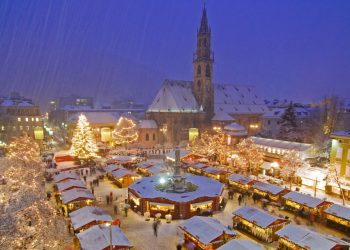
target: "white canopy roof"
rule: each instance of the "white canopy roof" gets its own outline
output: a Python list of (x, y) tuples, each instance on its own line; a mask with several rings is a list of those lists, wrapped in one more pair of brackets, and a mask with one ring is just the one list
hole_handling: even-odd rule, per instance
[(226, 226), (222, 224), (216, 219), (209, 217), (195, 216), (187, 220), (179, 226), (180, 228), (195, 237), (202, 243), (207, 245), (208, 244), (223, 234), (224, 230), (227, 235), (233, 235), (233, 236), (237, 234), (234, 230), (229, 230)]
[(336, 204), (334, 204), (330, 207), (328, 208), (323, 212), (331, 214), (340, 218), (342, 218), (346, 220), (350, 221), (350, 207), (347, 207)]
[(229, 180), (242, 184), (247, 184), (255, 180), (253, 180), (253, 179), (247, 176), (242, 175), (238, 174), (234, 174), (230, 176), (229, 175)]
[(57, 183), (67, 179), (73, 179), (80, 180), (80, 177), (74, 172), (62, 172), (58, 174), (53, 176), (53, 179), (55, 183)]
[(77, 188), (81, 188), (86, 189), (86, 185), (85, 184), (82, 180), (71, 179), (67, 179), (67, 180), (62, 181), (58, 183), (57, 184), (57, 188), (59, 192), (62, 192), (68, 189), (73, 187)]
[(232, 123), (228, 125), (227, 124), (224, 128), (224, 130), (235, 131), (246, 131), (244, 126), (241, 125), (235, 122), (233, 123)]
[[(76, 235), (79, 240), (80, 244), (82, 250), (102, 250), (108, 248), (110, 245), (110, 230), (108, 226), (102, 225), (96, 225)], [(112, 243), (113, 247), (120, 247), (131, 248), (132, 246), (130, 242), (118, 226), (112, 226)]]
[(301, 204), (305, 205), (311, 208), (315, 208), (320, 205), (324, 202), (324, 200), (305, 194), (300, 193), (295, 191), (292, 191), (283, 196), (284, 199), (287, 199), (295, 202)]
[(233, 212), (233, 214), (253, 223), (263, 228), (266, 228), (278, 220), (286, 221), (285, 219), (272, 215), (266, 212), (259, 209), (248, 206), (243, 206)]
[(112, 221), (112, 217), (103, 209), (98, 207), (92, 206), (86, 206), (84, 207), (72, 212), (69, 214), (74, 230), (76, 230), (90, 223), (95, 222), (105, 222)]
[(325, 235), (317, 233), (313, 231), (307, 230), (306, 228), (290, 224), (276, 232), (277, 235), (290, 241), (301, 247), (312, 250), (329, 250), (334, 249), (334, 247), (338, 245), (343, 246), (348, 246), (350, 244), (337, 238), (329, 235)]
[(218, 250), (265, 250), (265, 248), (258, 244), (250, 240), (233, 239), (231, 240), (217, 249)]
[(266, 138), (258, 137), (251, 137), (251, 138), (254, 142), (260, 146), (264, 146), (271, 147), (288, 150), (295, 150), (301, 152), (301, 151), (305, 151), (310, 149), (312, 145), (310, 144), (294, 142), (279, 140)]
[(119, 169), (117, 170), (112, 172), (112, 175), (116, 178), (122, 178), (122, 177), (130, 175), (131, 176), (136, 176), (136, 174), (126, 169)]
[(95, 198), (95, 197), (91, 192), (90, 190), (86, 189), (79, 189), (75, 188), (64, 192), (61, 194), (61, 198), (64, 204), (67, 204), (74, 201), (78, 199), (85, 200), (89, 200), (87, 199), (94, 200)]
[(267, 183), (261, 182), (257, 182), (253, 184), (252, 187), (265, 192), (271, 193), (272, 195), (276, 195), (280, 193), (285, 190), (285, 189), (275, 185)]

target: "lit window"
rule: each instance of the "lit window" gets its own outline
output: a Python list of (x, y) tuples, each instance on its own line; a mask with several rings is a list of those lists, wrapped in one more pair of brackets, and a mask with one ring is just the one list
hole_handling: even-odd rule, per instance
[(37, 116), (36, 121), (37, 122), (39, 122), (39, 118)]
[(28, 122), (29, 120), (28, 116), (27, 118), (26, 116), (25, 121)]
[(1, 126), (1, 130), (4, 131), (5, 130), (5, 126)]
[(18, 122), (21, 122), (21, 117), (18, 117), (17, 121), (18, 119)]
[(27, 131), (29, 131), (30, 127), (28, 126), (26, 126)]
[(33, 122), (35, 120), (33, 116), (31, 119)]

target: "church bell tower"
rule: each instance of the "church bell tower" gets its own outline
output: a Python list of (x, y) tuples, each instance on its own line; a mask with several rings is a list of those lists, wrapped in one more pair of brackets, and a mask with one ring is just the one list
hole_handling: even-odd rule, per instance
[(214, 58), (213, 53), (211, 50), (211, 31), (208, 22), (206, 8), (204, 4), (200, 26), (199, 30), (197, 32), (197, 46), (196, 51), (194, 54), (193, 62), (194, 70), (194, 79), (192, 87), (193, 93), (199, 105), (207, 115), (208, 119), (211, 119), (214, 113), (214, 91), (212, 82), (213, 72), (213, 66)]

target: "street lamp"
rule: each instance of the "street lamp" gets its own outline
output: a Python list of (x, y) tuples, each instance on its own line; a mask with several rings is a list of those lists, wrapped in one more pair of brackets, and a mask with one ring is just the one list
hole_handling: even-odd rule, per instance
[(110, 250), (113, 250), (112, 237), (112, 225), (113, 224), (109, 223), (104, 224), (108, 227), (109, 227), (109, 231), (110, 235), (109, 239), (110, 241)]

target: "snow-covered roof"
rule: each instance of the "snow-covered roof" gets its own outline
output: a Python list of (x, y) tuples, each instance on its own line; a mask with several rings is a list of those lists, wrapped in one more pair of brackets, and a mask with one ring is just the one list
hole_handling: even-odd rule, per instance
[(216, 219), (210, 217), (196, 216), (195, 216), (183, 222), (179, 227), (186, 232), (190, 234), (200, 241), (202, 243), (206, 245), (210, 243), (217, 238), (222, 235), (225, 230), (226, 234), (234, 236), (238, 234), (234, 230), (229, 230), (226, 226), (222, 224)]
[(315, 208), (322, 204), (324, 201), (324, 200), (305, 194), (300, 193), (295, 191), (292, 191), (283, 196), (284, 199), (287, 199), (297, 203), (305, 205), (311, 208)]
[(234, 239), (230, 240), (230, 241), (218, 248), (216, 249), (219, 250), (233, 250), (231, 249), (238, 250), (265, 250), (265, 248), (258, 244), (250, 240)]
[(252, 187), (265, 192), (271, 193), (272, 195), (276, 195), (280, 193), (285, 190), (285, 189), (275, 185), (267, 183), (261, 182), (257, 182), (253, 184)]
[(201, 163), (198, 163), (191, 165), (191, 168), (198, 169), (202, 169), (208, 166), (207, 164)]
[[(254, 87), (249, 86), (222, 84), (214, 84), (214, 110), (216, 114), (223, 112), (229, 114), (240, 114), (244, 113), (261, 114), (267, 111), (267, 109), (263, 101), (256, 95)], [(192, 92), (192, 81), (170, 80), (165, 80), (159, 91), (146, 112), (199, 112), (201, 110)]]
[(12, 100), (8, 99), (7, 99), (5, 100), (1, 103), (2, 104), (0, 105), (5, 107), (6, 106), (7, 107), (16, 105), (15, 104)]
[(251, 138), (254, 142), (256, 144), (259, 146), (264, 146), (278, 148), (286, 150), (290, 150), (303, 151), (309, 150), (312, 146), (311, 144), (302, 143), (286, 141), (273, 139), (258, 137), (251, 137)]
[(24, 101), (19, 103), (18, 102), (17, 106), (25, 107), (29, 107), (33, 106), (33, 104), (29, 102)]
[(206, 167), (208, 168), (203, 168), (203, 172), (209, 173), (212, 174), (220, 174), (228, 172), (225, 169), (216, 167)]
[(147, 161), (143, 161), (136, 164), (137, 167), (140, 168), (148, 168), (152, 166), (159, 165), (160, 163), (161, 162), (157, 162), (150, 160), (145, 160)]
[(90, 190), (86, 189), (79, 189), (75, 188), (64, 192), (61, 194), (61, 198), (64, 204), (67, 204), (76, 200), (88, 200), (86, 199), (94, 200), (95, 198), (95, 197), (91, 192)]
[(336, 246), (349, 246), (349, 243), (335, 237), (328, 235), (324, 235), (307, 229), (303, 227), (298, 226), (290, 224), (276, 232), (277, 235), (303, 248), (313, 250), (328, 250), (335, 249)]
[(138, 127), (142, 129), (156, 129), (158, 128), (157, 123), (153, 120), (140, 120), (138, 124)]
[(126, 169), (119, 169), (117, 170), (112, 172), (113, 177), (117, 178), (118, 180), (118, 178), (122, 178), (126, 176), (136, 176), (136, 174)]
[[(80, 244), (82, 250), (102, 250), (108, 248), (110, 245), (110, 228), (105, 225), (96, 225), (76, 235), (79, 240)], [(112, 243), (113, 247), (121, 247), (130, 248), (133, 246), (118, 226), (112, 226)]]
[(92, 206), (86, 206), (70, 213), (69, 215), (73, 227), (75, 231), (76, 230), (90, 223), (95, 222), (110, 222), (112, 221), (112, 217), (103, 209), (98, 207)]
[(230, 176), (229, 175), (228, 179), (235, 182), (242, 184), (248, 184), (254, 181), (254, 180), (247, 176), (242, 175), (238, 174), (234, 174)]
[(137, 159), (138, 158), (137, 156), (121, 155), (116, 155), (112, 157), (113, 160), (123, 163), (131, 162)]
[(57, 165), (56, 167), (59, 171), (63, 171), (69, 169), (80, 168), (81, 166), (82, 165), (77, 165), (75, 161), (65, 161), (59, 162), (55, 161), (56, 165)]
[(109, 123), (113, 124), (117, 122), (119, 117), (118, 114), (114, 114), (116, 113), (105, 111), (107, 112), (87, 112), (75, 113), (71, 113), (67, 120), (70, 122), (75, 123), (78, 121), (80, 114), (84, 114), (90, 124), (94, 124)]
[(199, 112), (199, 108), (196, 100), (192, 92), (192, 82), (190, 81), (168, 80), (167, 78), (163, 83), (159, 91), (151, 104), (146, 112)]
[(224, 130), (235, 131), (246, 131), (245, 127), (235, 122), (230, 124), (229, 124), (224, 127)]
[(328, 170), (327, 168), (313, 167), (309, 166), (305, 165), (307, 166), (302, 166), (301, 168), (297, 169), (296, 175), (297, 175), (300, 177), (302, 177), (315, 180), (317, 178), (318, 180), (322, 180), (325, 179), (328, 174)]
[(164, 173), (168, 172), (167, 170), (159, 166), (154, 166), (147, 168), (147, 171), (153, 174), (154, 175), (162, 173)]
[(248, 114), (246, 113), (255, 114), (262, 114), (266, 112), (267, 108), (262, 100), (257, 95), (254, 87), (250, 86), (239, 85), (221, 84), (214, 84), (214, 93), (215, 113), (220, 112), (225, 112), (229, 114)]
[(105, 171), (108, 173), (110, 173), (117, 170), (121, 169), (125, 169), (123, 166), (119, 165), (110, 164), (105, 167)]
[(86, 189), (86, 187), (85, 183), (81, 180), (72, 179), (69, 179), (62, 181), (56, 184), (59, 192), (62, 192), (66, 190), (74, 187), (75, 188), (81, 188)]
[(253, 223), (263, 228), (267, 228), (268, 227), (274, 223), (279, 220), (283, 222), (288, 220), (273, 215), (259, 209), (248, 206), (243, 206), (234, 211), (233, 214)]
[(342, 137), (350, 137), (350, 130), (346, 131), (337, 131), (332, 133), (331, 136)]
[(67, 179), (73, 179), (80, 180), (80, 177), (74, 172), (62, 172), (58, 174), (53, 176), (53, 179), (55, 183), (57, 183)]
[(331, 214), (340, 218), (342, 218), (346, 220), (350, 221), (350, 207), (347, 207), (336, 204), (334, 204), (327, 209), (323, 212)]
[[(180, 159), (192, 153), (190, 152), (192, 151), (181, 149), (180, 149)], [(172, 151), (166, 154), (166, 158), (170, 160), (173, 160), (174, 162), (175, 158), (175, 150)]]
[[(284, 113), (287, 108), (287, 107), (285, 108), (273, 108), (267, 111), (263, 116), (264, 118), (273, 119), (280, 119)], [(294, 109), (295, 115), (298, 119), (302, 119), (305, 118), (310, 117), (310, 112), (308, 109), (301, 107), (295, 107)]]
[(228, 114), (229, 113), (223, 112), (217, 112), (212, 119), (212, 121), (234, 121), (235, 119)]
[(172, 201), (181, 202), (186, 202), (191, 201), (199, 197), (204, 197), (202, 196), (211, 197), (216, 197), (222, 194), (224, 186), (224, 184), (207, 177), (203, 176), (199, 176), (188, 174), (186, 175), (187, 181), (197, 186), (197, 188), (195, 191), (184, 193), (178, 193), (162, 192), (154, 187), (159, 184), (159, 180), (162, 178), (166, 178), (169, 176), (160, 174), (154, 176), (142, 178), (141, 180), (135, 182), (129, 186), (129, 190), (135, 191), (140, 197), (145, 198), (164, 198)]

